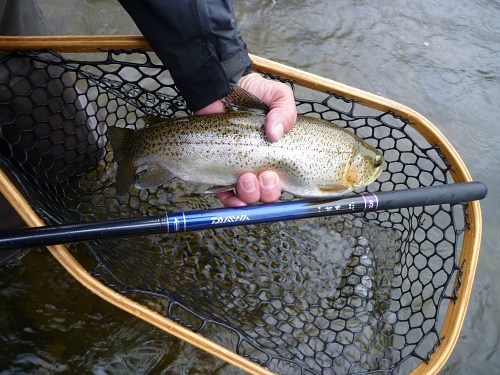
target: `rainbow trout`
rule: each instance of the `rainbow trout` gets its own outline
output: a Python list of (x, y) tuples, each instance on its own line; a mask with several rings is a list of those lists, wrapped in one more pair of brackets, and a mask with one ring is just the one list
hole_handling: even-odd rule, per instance
[[(279, 174), (283, 190), (297, 196), (308, 197), (331, 197), (368, 185), (380, 175), (383, 164), (383, 155), (378, 151), (348, 131), (325, 120), (299, 115), (295, 127), (277, 142), (271, 143), (265, 135), (264, 128), (265, 111), (241, 110), (222, 114), (184, 117), (164, 120), (160, 123), (137, 130), (112, 127), (107, 130), (117, 164), (116, 187), (117, 195), (126, 194), (132, 182), (139, 188), (150, 188), (159, 186), (173, 178), (221, 187), (210, 190), (212, 192), (233, 189), (239, 175), (248, 171), (257, 172), (268, 169), (274, 170)], [(262, 102), (250, 103), (247, 99), (244, 107), (264, 108)]]

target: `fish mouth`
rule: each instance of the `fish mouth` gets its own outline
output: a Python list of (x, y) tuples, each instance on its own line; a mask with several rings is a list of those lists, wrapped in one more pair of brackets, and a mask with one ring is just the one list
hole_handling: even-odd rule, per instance
[(374, 162), (375, 170), (374, 176), (374, 180), (378, 178), (380, 175), (383, 169), (384, 165), (384, 159), (383, 155), (376, 155)]

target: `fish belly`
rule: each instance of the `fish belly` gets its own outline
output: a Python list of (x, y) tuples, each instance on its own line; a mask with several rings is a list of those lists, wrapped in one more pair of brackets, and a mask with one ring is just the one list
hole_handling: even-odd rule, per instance
[(213, 186), (226, 186), (235, 185), (238, 177), (245, 172), (257, 173), (266, 170), (275, 170), (280, 177), (283, 190), (298, 196), (332, 196), (337, 195), (332, 192), (327, 193), (319, 188), (323, 185), (342, 185), (342, 174), (345, 166), (338, 163), (323, 155), (319, 155), (318, 151), (305, 150), (293, 151), (271, 145), (263, 144), (259, 146), (237, 145), (217, 145), (190, 145), (176, 151), (176, 157), (164, 158), (160, 163), (174, 175), (183, 180)]

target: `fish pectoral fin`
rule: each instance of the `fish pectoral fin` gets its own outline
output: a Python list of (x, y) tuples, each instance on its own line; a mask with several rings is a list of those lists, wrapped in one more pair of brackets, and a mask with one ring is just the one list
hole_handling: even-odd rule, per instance
[(205, 194), (215, 194), (228, 191), (235, 191), (235, 185), (227, 185), (225, 186), (216, 186), (209, 188), (205, 190)]
[(137, 188), (142, 189), (148, 189), (157, 187), (175, 178), (175, 175), (173, 174), (167, 169), (161, 166), (153, 165), (154, 166), (149, 166), (139, 172), (135, 175), (134, 182)]
[(255, 96), (242, 88), (238, 86), (234, 86), (231, 92), (223, 98), (221, 99), (227, 112), (233, 112), (238, 109), (242, 110), (265, 113), (269, 112), (268, 106)]
[(324, 185), (318, 186), (318, 188), (321, 192), (326, 193), (334, 193), (341, 194), (347, 192), (351, 190), (351, 188), (347, 186), (339, 184), (330, 184), (328, 185)]

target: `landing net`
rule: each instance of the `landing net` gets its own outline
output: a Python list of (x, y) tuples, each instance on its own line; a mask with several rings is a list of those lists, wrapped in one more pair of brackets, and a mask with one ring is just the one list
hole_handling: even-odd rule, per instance
[[(94, 278), (116, 291), (272, 371), (285, 374), (407, 373), (437, 357), (440, 346), (459, 329), (448, 312), (463, 298), (461, 287), (464, 268), (470, 265), (462, 256), (471, 242), (463, 240), (471, 224), (467, 205), (445, 205), (256, 225), (199, 232), (92, 241), (68, 247)], [(1, 165), (10, 175), (37, 214), (48, 224), (107, 220), (221, 206), (216, 198), (202, 194), (204, 187), (177, 181), (154, 190), (131, 190), (125, 197), (116, 197), (114, 153), (106, 137), (108, 127), (144, 128), (146, 116), (175, 117), (190, 114), (166, 70), (159, 65), (154, 55), (138, 51), (112, 51), (82, 55), (62, 55), (47, 51), (7, 53), (0, 60)], [(294, 88), (299, 113), (336, 122), (384, 153), (386, 164), (381, 177), (366, 190), (376, 192), (452, 183), (456, 170), (443, 151), (419, 132), (410, 118), (389, 110), (376, 110), (333, 92), (324, 93), (304, 88), (293, 79), (278, 77), (275, 72), (268, 79), (282, 79)]]

